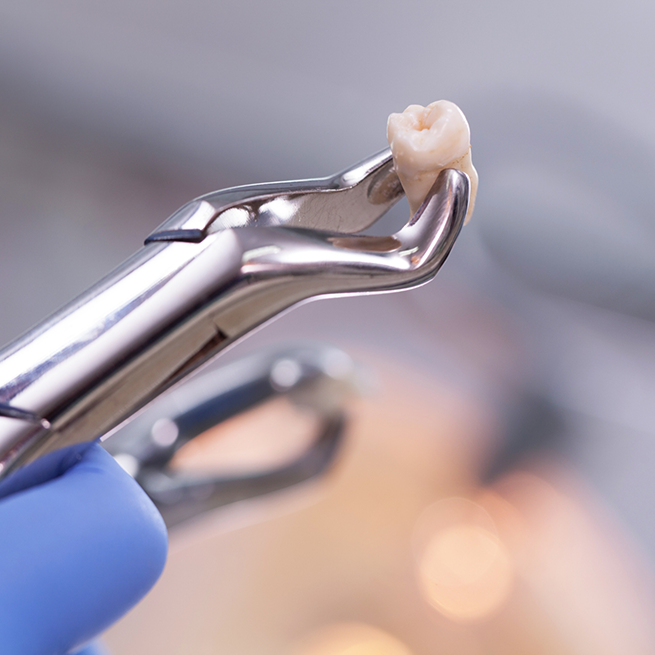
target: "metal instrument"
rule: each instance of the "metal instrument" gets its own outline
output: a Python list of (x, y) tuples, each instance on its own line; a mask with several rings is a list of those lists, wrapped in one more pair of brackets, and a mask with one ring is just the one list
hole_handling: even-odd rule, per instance
[[(154, 502), (169, 527), (219, 507), (290, 487), (323, 474), (331, 465), (339, 448), (346, 423), (346, 403), (362, 386), (358, 370), (351, 358), (343, 351), (325, 344), (307, 343), (248, 356), (219, 369), (199, 376), (153, 402), (147, 410), (113, 434), (103, 445), (129, 473), (134, 477)], [(213, 471), (211, 465), (201, 472), (180, 470), (171, 465), (182, 447), (220, 423), (277, 398), (284, 398), (305, 414), (310, 413), (316, 420), (313, 434), (307, 434), (308, 444), (301, 451), (272, 464), (259, 465), (253, 470), (236, 472)], [(275, 444), (266, 444), (275, 437), (268, 432), (260, 440), (259, 446), (275, 448)]]
[(397, 234), (384, 237), (360, 235), (404, 195), (387, 149), (334, 176), (322, 179), (237, 187), (204, 195), (182, 207), (146, 239), (144, 247), (85, 293), (0, 352), (0, 477), (51, 450), (102, 436), (216, 354), (277, 314), (302, 301), (322, 296), (391, 291), (417, 286), (434, 277), (452, 248), (466, 216), (470, 184), (465, 174), (449, 169), (442, 172), (419, 210)]

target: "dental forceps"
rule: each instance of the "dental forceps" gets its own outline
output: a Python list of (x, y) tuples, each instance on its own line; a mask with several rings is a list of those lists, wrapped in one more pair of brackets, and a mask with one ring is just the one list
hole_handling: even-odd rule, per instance
[[(347, 420), (346, 403), (362, 389), (362, 373), (346, 353), (331, 345), (309, 342), (250, 355), (219, 369), (200, 375), (150, 404), (147, 410), (115, 432), (104, 444), (105, 449), (134, 477), (154, 502), (169, 528), (219, 507), (291, 487), (322, 475), (331, 467), (341, 443)], [(299, 452), (279, 462), (259, 465), (252, 470), (224, 472), (208, 466), (203, 472), (178, 470), (174, 465), (175, 455), (186, 445), (218, 424), (270, 401), (285, 398), (295, 409), (317, 419), (310, 443)], [(262, 441), (261, 448), (275, 447), (268, 434), (268, 444)]]
[(418, 286), (435, 276), (456, 241), (467, 211), (470, 185), (466, 174), (450, 169), (442, 171), (421, 207), (398, 233), (384, 237), (360, 235), (404, 195), (387, 149), (334, 176), (322, 179), (244, 186), (211, 193), (185, 204), (147, 238), (143, 247), (100, 282), (0, 352), (0, 477), (51, 450), (103, 436), (230, 344), (293, 305), (316, 297), (392, 291)]

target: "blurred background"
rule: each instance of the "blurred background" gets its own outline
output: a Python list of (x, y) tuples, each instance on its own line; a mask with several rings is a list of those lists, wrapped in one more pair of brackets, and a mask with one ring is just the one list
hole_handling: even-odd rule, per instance
[[(91, 284), (139, 247), (146, 235), (190, 197), (230, 185), (329, 175), (384, 147), (387, 114), (444, 97), (461, 105), (471, 124), (474, 163), (481, 177), (475, 214), (434, 283), (408, 293), (306, 303), (225, 354), (225, 363), (270, 344), (308, 338), (325, 340), (349, 352), (374, 379), (366, 395), (352, 402), (344, 447), (333, 471), (322, 481), (214, 512), (172, 530), (169, 565), (154, 592), (105, 637), (114, 655), (149, 653), (343, 655), (570, 653), (655, 653), (653, 564), (655, 556), (655, 255), (655, 113), (653, 3), (641, 1), (427, 1), (239, 2), (116, 0), (112, 2), (1, 2), (0, 7), (0, 296), (0, 339), (5, 344)], [(379, 233), (393, 231), (405, 221), (407, 208), (403, 203), (375, 227)]]

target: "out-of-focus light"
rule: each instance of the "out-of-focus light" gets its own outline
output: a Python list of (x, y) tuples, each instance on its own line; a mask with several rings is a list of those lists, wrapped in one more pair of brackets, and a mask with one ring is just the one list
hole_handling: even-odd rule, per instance
[(479, 620), (487, 617), (501, 608), (509, 596), (514, 578), (514, 567), (507, 548), (500, 538), (493, 520), (489, 514), (482, 506), (462, 498), (452, 498), (437, 502), (423, 513), (415, 529), (414, 547), (417, 564), (417, 577), (424, 596), (429, 603), (442, 614), (454, 620), (468, 622)]
[(339, 380), (343, 379), (352, 374), (354, 367), (354, 363), (351, 357), (344, 352), (335, 348), (327, 352), (323, 359), (323, 365), (328, 375), (333, 378)]
[(327, 626), (310, 635), (293, 651), (293, 655), (412, 655), (411, 651), (400, 641), (381, 629), (363, 623), (344, 623)]
[(175, 422), (168, 418), (161, 418), (155, 422), (151, 429), (151, 437), (154, 443), (155, 443), (162, 448), (166, 448), (172, 445), (176, 441), (179, 434), (179, 428)]
[(274, 364), (270, 376), (271, 382), (275, 388), (282, 391), (293, 387), (299, 380), (302, 374), (302, 370), (299, 363), (292, 359), (282, 359)]
[[(594, 654), (604, 653), (649, 654), (655, 653), (655, 641), (652, 569), (612, 517), (581, 480), (562, 467), (551, 464), (549, 468), (543, 467), (546, 476), (519, 471), (508, 474), (494, 485), (496, 493), (517, 511), (524, 525), (522, 540), (510, 544), (521, 582), (522, 598), (529, 602), (515, 603), (505, 627), (506, 634), (530, 623), (544, 646), (543, 652)], [(498, 523), (502, 535), (504, 528), (491, 505), (485, 504)]]

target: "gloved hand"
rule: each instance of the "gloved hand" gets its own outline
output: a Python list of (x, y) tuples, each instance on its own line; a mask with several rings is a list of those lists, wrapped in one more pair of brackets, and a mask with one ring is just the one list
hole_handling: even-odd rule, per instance
[[(161, 574), (167, 554), (167, 535), (163, 520), (144, 492), (99, 445), (86, 442), (49, 454), (15, 473), (0, 484), (0, 651), (4, 655), (62, 655), (79, 649), (117, 620), (144, 596)], [(102, 652), (89, 647), (83, 653)]]

